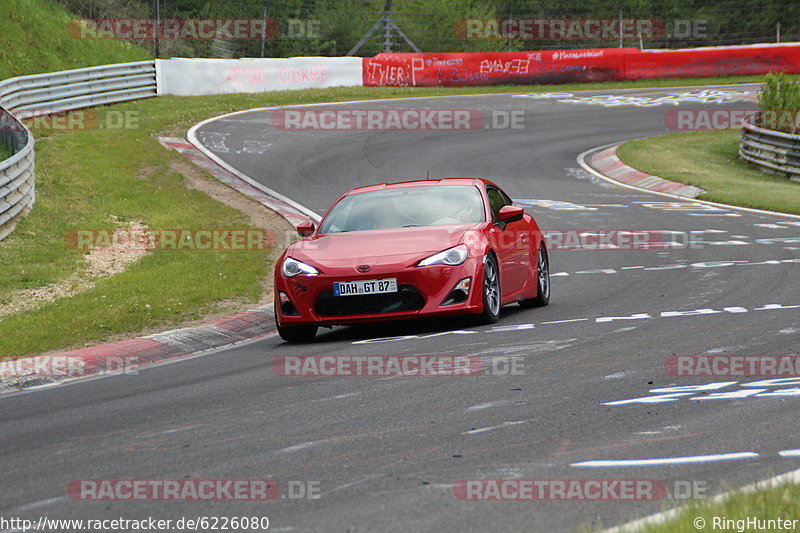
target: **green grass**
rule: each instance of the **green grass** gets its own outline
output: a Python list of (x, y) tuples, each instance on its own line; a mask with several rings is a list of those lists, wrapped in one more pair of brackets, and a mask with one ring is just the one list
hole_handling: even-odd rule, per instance
[(0, 34), (0, 80), (15, 76), (56, 71), (92, 66), (149, 59), (151, 55), (143, 49), (125, 41), (77, 39), (70, 35), (68, 28), (69, 20), (77, 18), (63, 9), (54, 0), (3, 0), (0, 4), (0, 19), (2, 23)]
[[(245, 217), (194, 191), (185, 188), (182, 177), (170, 170), (170, 161), (182, 157), (161, 147), (153, 133), (183, 134), (191, 125), (212, 116), (253, 107), (349, 100), (533, 91), (570, 91), (608, 88), (683, 85), (697, 80), (665, 80), (657, 82), (639, 82), (576, 84), (557, 86), (511, 86), (456, 88), (348, 88), (183, 98), (163, 97), (99, 108), (97, 112), (131, 113), (139, 119), (135, 129), (109, 131), (101, 129), (37, 133), (37, 202), (32, 212), (0, 246), (0, 261), (4, 271), (0, 281), (0, 303), (16, 290), (41, 286), (65, 279), (84, 263), (81, 253), (66, 248), (63, 236), (72, 229), (113, 229), (112, 216), (124, 220), (139, 220), (154, 229), (226, 227), (244, 227)], [(92, 290), (47, 304), (38, 310), (20, 313), (0, 321), (0, 356), (28, 354), (101, 342), (114, 335), (129, 334), (151, 328), (163, 328), (205, 315), (220, 301), (253, 302), (262, 293), (260, 282), (270, 270), (265, 252), (159, 252), (146, 257), (125, 272), (102, 281)], [(746, 78), (702, 79), (707, 83), (759, 81), (764, 77)], [(140, 177), (141, 169), (150, 169), (147, 178)], [(755, 172), (759, 178), (769, 180), (769, 176)]]
[(700, 131), (687, 133), (677, 133), (624, 143), (618, 151), (618, 155), (624, 162), (637, 169), (663, 178), (703, 188), (708, 193), (700, 195), (700, 199), (746, 207), (796, 214), (800, 214), (800, 184), (781, 176), (765, 173), (738, 157), (740, 133), (736, 131)]
[[(793, 484), (786, 484), (778, 487), (765, 489), (750, 493), (735, 493), (722, 502), (707, 503), (701, 500), (693, 501), (673, 519), (659, 525), (650, 526), (637, 530), (641, 533), (696, 533), (704, 531), (743, 531), (796, 532), (800, 531), (800, 515), (797, 502), (800, 501), (800, 486)], [(744, 523), (737, 524), (736, 520), (746, 520), (750, 518), (764, 520), (796, 520), (795, 526), (780, 530), (776, 527), (757, 528), (753, 527), (741, 527)], [(714, 518), (734, 520), (732, 524), (719, 524), (714, 528)], [(695, 521), (699, 516), (704, 522), (704, 528), (696, 528)], [(724, 530), (720, 525), (727, 525)]]

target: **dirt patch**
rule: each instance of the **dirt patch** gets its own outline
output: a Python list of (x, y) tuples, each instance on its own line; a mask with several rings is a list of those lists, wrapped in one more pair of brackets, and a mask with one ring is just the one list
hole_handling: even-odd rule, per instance
[[(170, 171), (184, 176), (186, 186), (191, 189), (200, 191), (220, 202), (247, 215), (252, 226), (271, 231), (275, 236), (276, 243), (270, 255), (270, 259), (273, 265), (284, 249), (296, 237), (296, 232), (290, 223), (270, 209), (221, 182), (206, 176), (204, 172), (195, 165), (181, 157), (175, 157), (170, 162)], [(209, 306), (201, 318), (137, 331), (134, 335), (143, 336), (173, 329), (197, 326), (228, 317), (255, 307), (271, 304), (273, 299), (273, 270), (269, 269), (267, 276), (260, 282), (263, 290), (257, 302), (243, 302), (239, 300), (229, 299), (216, 302)], [(130, 338), (132, 333), (111, 335), (105, 342), (113, 342)]]
[[(146, 250), (130, 246), (130, 249), (97, 248), (90, 251), (85, 257), (85, 263), (79, 270), (63, 280), (40, 287), (15, 291), (3, 299), (7, 302), (0, 304), (0, 318), (19, 313), (34, 310), (49, 302), (59, 299), (70, 297), (93, 288), (98, 280), (112, 276), (123, 271), (130, 265), (148, 253)], [(142, 232), (148, 228), (139, 221), (132, 221), (124, 227), (120, 227), (120, 231)], [(113, 218), (115, 223), (119, 223), (119, 219)]]

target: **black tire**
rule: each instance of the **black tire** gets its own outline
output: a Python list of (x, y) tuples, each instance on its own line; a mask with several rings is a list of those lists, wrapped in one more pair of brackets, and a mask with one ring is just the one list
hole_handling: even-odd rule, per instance
[(490, 253), (484, 258), (483, 281), (481, 285), (483, 304), (483, 312), (479, 315), (481, 323), (485, 324), (496, 323), (499, 319), (502, 295), (500, 285), (499, 271), (495, 257)]
[(545, 244), (541, 242), (539, 248), (537, 255), (537, 276), (538, 292), (537, 297), (520, 301), (519, 305), (524, 308), (542, 307), (548, 305), (550, 298), (550, 286), (549, 263), (549, 258)]
[(283, 327), (278, 324), (277, 329), (279, 334), (282, 339), (288, 342), (309, 342), (313, 341), (316, 335), (318, 328), (317, 326), (291, 326)]

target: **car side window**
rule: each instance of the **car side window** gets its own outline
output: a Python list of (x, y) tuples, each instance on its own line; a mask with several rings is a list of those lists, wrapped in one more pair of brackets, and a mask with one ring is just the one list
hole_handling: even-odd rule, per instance
[(498, 219), (500, 209), (507, 205), (512, 205), (511, 199), (501, 191), (492, 187), (487, 187), (487, 193), (494, 220)]

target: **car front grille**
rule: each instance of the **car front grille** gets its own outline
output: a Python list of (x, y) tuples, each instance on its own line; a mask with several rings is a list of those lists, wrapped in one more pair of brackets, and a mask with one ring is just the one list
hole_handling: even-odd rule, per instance
[(322, 291), (318, 297), (315, 306), (315, 310), (318, 315), (323, 317), (338, 316), (351, 316), (394, 313), (421, 309), (425, 305), (425, 300), (418, 290), (412, 285), (399, 285), (397, 293), (347, 296), (335, 296), (332, 290)]

